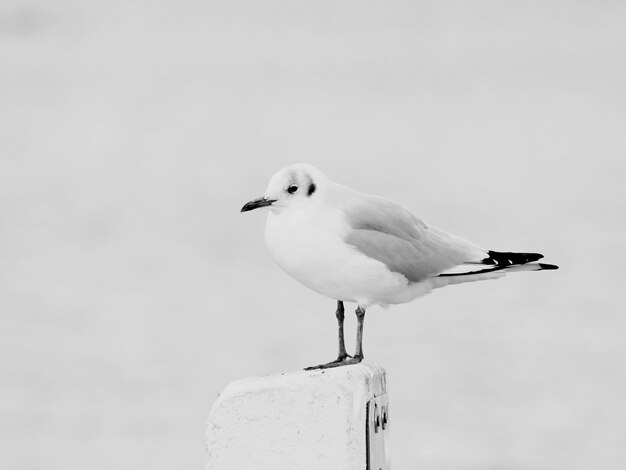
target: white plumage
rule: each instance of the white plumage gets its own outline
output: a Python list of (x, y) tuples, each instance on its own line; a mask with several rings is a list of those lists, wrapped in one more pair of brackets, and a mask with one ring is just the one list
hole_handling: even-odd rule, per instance
[[(449, 234), (422, 221), (394, 202), (380, 197), (364, 194), (330, 180), (317, 169), (307, 164), (297, 164), (282, 169), (272, 177), (263, 197), (249, 202), (243, 207), (242, 212), (269, 205), (265, 235), (266, 243), (273, 258), (283, 270), (310, 289), (336, 300), (341, 304), (338, 309), (343, 311), (342, 301), (356, 302), (363, 313), (368, 306), (404, 303), (426, 294), (434, 289), (457, 283), (503, 277), (506, 271), (555, 269), (555, 266), (529, 262), (542, 258), (538, 253), (504, 253), (488, 251), (460, 237)], [(355, 362), (339, 358), (323, 367)], [(340, 333), (340, 357), (342, 353), (343, 333)], [(360, 347), (357, 343), (357, 358)]]

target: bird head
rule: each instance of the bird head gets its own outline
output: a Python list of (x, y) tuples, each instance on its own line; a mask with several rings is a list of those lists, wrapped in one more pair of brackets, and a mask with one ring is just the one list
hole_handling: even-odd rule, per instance
[(310, 165), (304, 164), (294, 164), (280, 170), (271, 178), (264, 195), (247, 203), (242, 207), (241, 212), (245, 212), (262, 207), (269, 207), (273, 210), (278, 210), (289, 209), (304, 206), (310, 204), (316, 199), (327, 184), (328, 180), (318, 169)]

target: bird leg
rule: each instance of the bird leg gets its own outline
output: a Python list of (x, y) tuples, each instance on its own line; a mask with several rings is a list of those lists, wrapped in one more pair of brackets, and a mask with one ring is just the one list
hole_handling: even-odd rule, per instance
[(344, 338), (344, 305), (342, 301), (338, 301), (337, 304), (336, 316), (338, 323), (338, 354), (337, 361), (341, 362), (349, 356), (346, 351), (345, 343)]
[(361, 359), (356, 360), (347, 354), (344, 339), (344, 305), (342, 301), (338, 301), (337, 304), (336, 316), (338, 323), (338, 355), (337, 359), (328, 363), (315, 366), (311, 366), (304, 369), (306, 370), (324, 369), (359, 363)]
[(355, 311), (357, 318), (357, 337), (356, 348), (354, 358), (359, 363), (364, 357), (362, 348), (363, 326), (364, 322), (365, 310), (359, 305)]

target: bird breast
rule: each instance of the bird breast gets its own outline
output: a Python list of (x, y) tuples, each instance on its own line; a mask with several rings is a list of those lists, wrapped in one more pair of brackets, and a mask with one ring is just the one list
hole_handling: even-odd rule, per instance
[(325, 210), (322, 217), (314, 211), (296, 211), (270, 212), (266, 223), (265, 238), (268, 249), (273, 259), (284, 271), (307, 287), (333, 299), (358, 302), (363, 304), (378, 303), (394, 303), (380, 297), (380, 291), (390, 292), (406, 286), (406, 279), (396, 273), (392, 273), (381, 263), (365, 256), (344, 241), (349, 228), (341, 212)]
[(339, 228), (339, 221), (330, 216), (323, 218), (315, 217), (315, 214), (308, 211), (286, 211), (281, 213), (270, 212), (267, 221), (265, 234), (267, 247), (276, 263), (291, 276), (306, 284), (313, 281), (337, 264), (342, 241), (341, 234)]

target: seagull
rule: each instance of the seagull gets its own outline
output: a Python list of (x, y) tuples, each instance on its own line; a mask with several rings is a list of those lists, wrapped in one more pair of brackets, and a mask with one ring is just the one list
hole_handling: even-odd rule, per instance
[[(285, 272), (305, 286), (337, 302), (336, 315), (338, 326), (338, 355), (335, 360), (305, 369), (322, 369), (359, 363), (364, 357), (362, 343), (365, 312), (370, 307), (407, 303), (438, 288), (460, 283), (499, 278), (510, 272), (550, 270), (559, 269), (554, 265), (535, 262), (544, 256), (538, 253), (503, 252), (486, 250), (458, 236), (450, 234), (423, 221), (393, 201), (377, 196), (362, 193), (331, 180), (315, 167), (307, 164), (294, 164), (281, 169), (271, 179), (263, 196), (249, 201), (242, 207), (241, 213), (261, 208), (269, 208), (265, 230), (266, 245), (273, 259)], [(354, 356), (347, 355), (344, 338), (344, 302), (356, 303), (357, 331)]]

